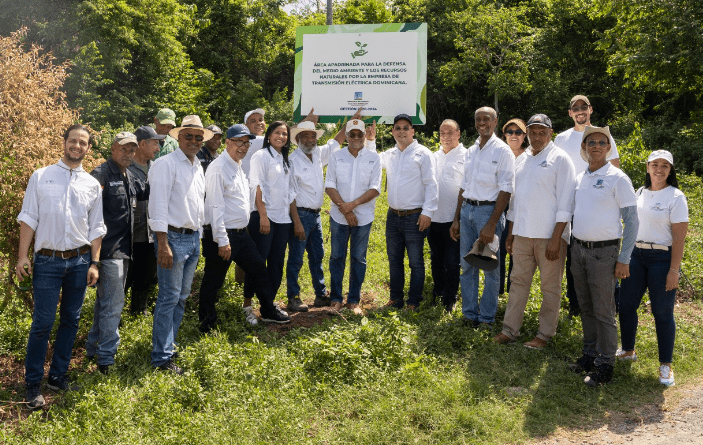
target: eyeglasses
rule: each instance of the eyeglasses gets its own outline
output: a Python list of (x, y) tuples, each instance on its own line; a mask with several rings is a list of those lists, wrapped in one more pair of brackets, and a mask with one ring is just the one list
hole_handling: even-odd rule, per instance
[(586, 105), (582, 105), (584, 106), (577, 107), (573, 107), (571, 108), (572, 112), (584, 112), (588, 110), (590, 106)]
[(201, 135), (196, 135), (189, 133), (184, 133), (183, 136), (185, 140), (190, 141), (194, 139), (198, 142), (202, 142), (204, 139), (205, 138)]
[(520, 129), (516, 130), (507, 130), (503, 133), (506, 135), (510, 136), (514, 135), (519, 136), (524, 134), (525, 133), (521, 130)]
[(246, 146), (247, 147), (251, 145), (251, 142), (248, 140), (228, 139), (232, 142), (238, 147), (242, 147)]
[(347, 135), (348, 139), (361, 139), (365, 137), (366, 136), (362, 133), (351, 133)]
[(599, 140), (597, 141), (593, 140), (589, 140), (587, 143), (588, 147), (594, 147), (597, 145), (601, 147), (604, 147), (608, 145), (610, 143), (607, 141)]

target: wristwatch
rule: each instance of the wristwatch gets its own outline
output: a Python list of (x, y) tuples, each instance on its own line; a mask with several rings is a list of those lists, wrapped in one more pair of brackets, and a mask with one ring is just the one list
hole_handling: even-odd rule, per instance
[(98, 267), (99, 269), (101, 266), (101, 265), (100, 261), (96, 261), (92, 260), (90, 262), (90, 266), (94, 265)]

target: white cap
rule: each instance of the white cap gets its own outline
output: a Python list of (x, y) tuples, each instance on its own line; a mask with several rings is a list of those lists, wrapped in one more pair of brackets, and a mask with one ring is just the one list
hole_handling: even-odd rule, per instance
[(244, 124), (246, 124), (249, 117), (253, 114), (260, 114), (263, 116), (265, 115), (265, 111), (261, 108), (258, 108), (247, 112), (244, 117)]
[(657, 159), (663, 159), (670, 163), (672, 167), (674, 165), (673, 156), (669, 151), (665, 150), (657, 150), (655, 151), (654, 151), (648, 156), (647, 163)]
[(365, 125), (363, 121), (359, 119), (354, 119), (349, 121), (346, 125), (345, 132), (345, 134), (348, 134), (354, 129), (360, 130), (363, 134), (365, 131)]

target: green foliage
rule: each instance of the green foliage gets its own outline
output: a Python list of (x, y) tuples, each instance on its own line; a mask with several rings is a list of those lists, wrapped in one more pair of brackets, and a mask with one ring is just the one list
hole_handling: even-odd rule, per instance
[(640, 125), (636, 123), (633, 131), (625, 144), (617, 146), (620, 157), (620, 167), (628, 176), (631, 180), (636, 191), (639, 187), (644, 186), (646, 171), (646, 161), (651, 150), (646, 149)]

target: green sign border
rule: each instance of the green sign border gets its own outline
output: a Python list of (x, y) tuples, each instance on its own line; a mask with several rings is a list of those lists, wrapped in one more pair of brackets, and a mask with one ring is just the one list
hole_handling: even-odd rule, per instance
[[(386, 24), (324, 25), (320, 26), (302, 26), (296, 28), (294, 87), (294, 120), (297, 122), (303, 119), (307, 113), (301, 114), (302, 74), (303, 46), (303, 35), (308, 34), (349, 33), (390, 32), (418, 32), (417, 65), (417, 79), (418, 93), (416, 99), (416, 107), (415, 114), (411, 115), (414, 125), (424, 125), (426, 121), (427, 57), (427, 23), (388, 23)], [(368, 121), (375, 119), (377, 123), (386, 124), (392, 124), (394, 116), (368, 116), (364, 115), (364, 119)], [(345, 119), (338, 116), (329, 116), (321, 115), (318, 121), (322, 123), (338, 123)]]

